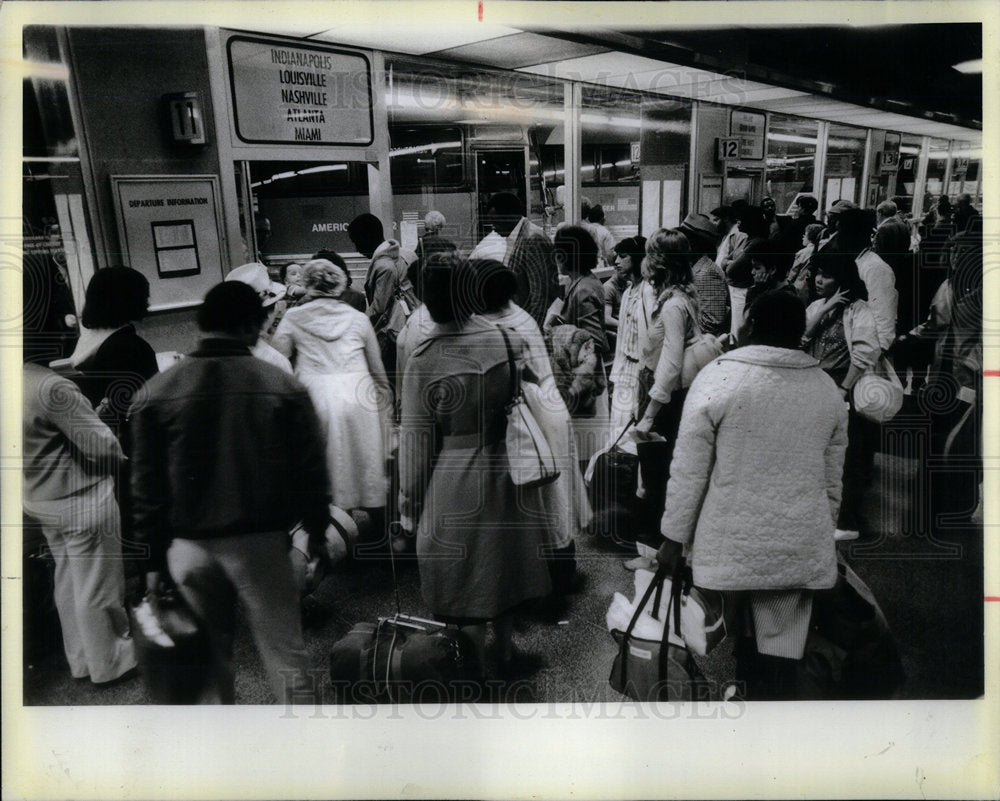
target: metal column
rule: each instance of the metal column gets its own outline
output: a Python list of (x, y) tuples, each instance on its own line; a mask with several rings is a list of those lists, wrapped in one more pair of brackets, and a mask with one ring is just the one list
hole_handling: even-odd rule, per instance
[(580, 117), (582, 101), (582, 87), (579, 83), (567, 82), (564, 86), (564, 121), (565, 127), (564, 164), (565, 168), (564, 181), (565, 191), (564, 202), (565, 220), (570, 223), (580, 223), (580, 203), (582, 195), (581, 184), (582, 158), (582, 137)]

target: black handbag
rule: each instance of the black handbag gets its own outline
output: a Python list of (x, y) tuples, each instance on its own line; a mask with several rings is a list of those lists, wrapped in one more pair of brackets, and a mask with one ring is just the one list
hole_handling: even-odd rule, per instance
[(593, 528), (597, 535), (607, 537), (617, 545), (633, 549), (636, 537), (636, 528), (633, 511), (637, 504), (636, 492), (638, 485), (639, 460), (637, 456), (626, 452), (617, 445), (635, 422), (633, 417), (624, 428), (616, 441), (596, 458), (589, 488), (590, 501), (594, 516)]
[(139, 603), (130, 609), (131, 631), (140, 670), (153, 704), (192, 704), (197, 702), (212, 663), (209, 643), (202, 626), (175, 588), (162, 588), (145, 595)]
[[(664, 583), (667, 576), (667, 568), (661, 564), (639, 603), (626, 631), (613, 630), (611, 634), (620, 647), (614, 661), (609, 681), (615, 690), (638, 702), (710, 700), (710, 684), (701, 672), (687, 647), (669, 642), (670, 630), (681, 631), (681, 610), (682, 574), (675, 575), (671, 583), (671, 593), (665, 616), (662, 639), (658, 641), (633, 637), (632, 632), (652, 596), (657, 593), (652, 608), (654, 617), (659, 606)], [(669, 625), (669, 617), (672, 612), (674, 616), (673, 626)]]

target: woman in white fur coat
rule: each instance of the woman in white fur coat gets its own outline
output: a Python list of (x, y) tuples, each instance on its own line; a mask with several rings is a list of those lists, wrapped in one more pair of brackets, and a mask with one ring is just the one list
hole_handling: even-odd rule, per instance
[(674, 565), (683, 548), (688, 548), (696, 586), (738, 594), (729, 600), (749, 603), (756, 643), (756, 654), (737, 651), (737, 678), (747, 680), (750, 698), (775, 699), (788, 696), (808, 633), (813, 591), (832, 587), (837, 576), (834, 534), (841, 494), (841, 475), (846, 444), (847, 409), (837, 387), (815, 359), (798, 349), (805, 326), (805, 310), (798, 298), (782, 291), (763, 294), (749, 310), (740, 339), (750, 344), (727, 353), (700, 371), (688, 392), (675, 448), (661, 529), (666, 540), (657, 557), (662, 564)]

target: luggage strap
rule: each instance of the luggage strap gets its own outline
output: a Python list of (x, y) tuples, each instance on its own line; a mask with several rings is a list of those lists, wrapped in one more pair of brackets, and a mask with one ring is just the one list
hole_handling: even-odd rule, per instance
[[(664, 580), (667, 576), (667, 566), (660, 565), (641, 599), (625, 632), (620, 645), (621, 682), (623, 687), (627, 685), (628, 650), (633, 631), (646, 605), (655, 591), (656, 599), (651, 616), (655, 617), (662, 594)], [(670, 641), (670, 615), (673, 610), (675, 630), (680, 637), (681, 625), (680, 621), (682, 580), (685, 560), (681, 559), (678, 563), (673, 578), (670, 598), (664, 619), (664, 632), (662, 636), (659, 657), (659, 669), (661, 677), (666, 674), (664, 670), (667, 664), (669, 649), (672, 645)]]

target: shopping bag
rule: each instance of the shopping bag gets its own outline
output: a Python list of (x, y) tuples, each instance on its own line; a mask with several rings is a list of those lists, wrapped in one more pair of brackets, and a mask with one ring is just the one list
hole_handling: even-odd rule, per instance
[(511, 481), (517, 486), (536, 487), (551, 483), (559, 477), (560, 471), (556, 457), (526, 399), (513, 350), (506, 332), (500, 328), (506, 346), (510, 376), (510, 397), (506, 409), (506, 453)]
[[(636, 701), (678, 701), (707, 700), (711, 694), (709, 684), (697, 666), (689, 650), (671, 637), (671, 630), (680, 630), (680, 598), (681, 582), (677, 580), (671, 583), (670, 594), (665, 616), (668, 621), (673, 611), (673, 625), (663, 625), (660, 640), (635, 637), (635, 631), (649, 601), (657, 591), (664, 593), (668, 570), (661, 565), (648, 586), (624, 632), (615, 628), (611, 633), (619, 647), (608, 682), (615, 690)], [(654, 602), (654, 609), (660, 605)]]

